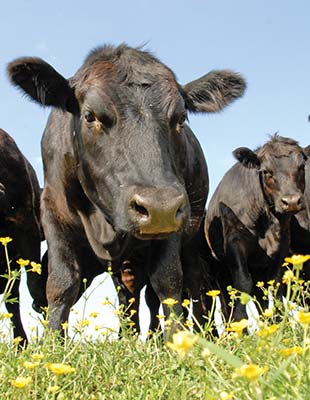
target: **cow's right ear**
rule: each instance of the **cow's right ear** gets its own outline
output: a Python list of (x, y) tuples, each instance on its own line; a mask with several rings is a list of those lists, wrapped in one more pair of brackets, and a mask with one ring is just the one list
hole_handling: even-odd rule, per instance
[(57, 108), (74, 113), (78, 110), (78, 104), (74, 94), (74, 90), (70, 86), (68, 80), (61, 75), (50, 65), (40, 58), (27, 57), (17, 59), (8, 64), (7, 70), (10, 81), (32, 99), (44, 106), (53, 106)]
[(236, 148), (233, 152), (234, 157), (243, 165), (248, 168), (259, 168), (260, 166), (260, 161), (256, 153), (251, 150), (251, 149), (245, 147)]

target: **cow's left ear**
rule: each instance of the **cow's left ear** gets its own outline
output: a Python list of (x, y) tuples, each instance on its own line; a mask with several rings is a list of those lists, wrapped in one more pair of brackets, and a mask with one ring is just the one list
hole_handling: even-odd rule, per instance
[(50, 65), (40, 58), (32, 57), (23, 57), (15, 60), (8, 64), (7, 70), (10, 81), (19, 88), (32, 99), (44, 106), (53, 106), (72, 113), (76, 112), (78, 108), (78, 104), (74, 94), (74, 90), (70, 87), (69, 82)]
[(248, 168), (259, 168), (261, 163), (256, 153), (251, 150), (251, 149), (245, 147), (236, 148), (233, 152), (234, 157), (243, 165)]
[(186, 84), (183, 88), (185, 95), (185, 102), (187, 107), (190, 112), (218, 112), (233, 101), (243, 95), (246, 88), (246, 81), (237, 73), (226, 70), (222, 70), (218, 71), (212, 71), (198, 79)]
[(310, 145), (307, 146), (303, 148), (303, 153), (306, 155), (307, 159), (310, 159)]

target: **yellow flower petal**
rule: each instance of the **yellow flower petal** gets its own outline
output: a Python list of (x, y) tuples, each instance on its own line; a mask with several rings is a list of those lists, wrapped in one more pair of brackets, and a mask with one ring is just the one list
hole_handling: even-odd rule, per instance
[(8, 237), (0, 237), (0, 243), (4, 246), (6, 246), (8, 243), (12, 241), (12, 238)]
[(162, 304), (170, 306), (172, 306), (178, 303), (178, 301), (172, 298), (167, 298), (163, 300), (162, 303)]
[(193, 335), (188, 331), (180, 331), (172, 335), (172, 342), (167, 342), (167, 346), (176, 352), (182, 357), (186, 355), (190, 349), (198, 339), (198, 337)]
[(23, 388), (29, 384), (32, 380), (32, 378), (30, 377), (26, 377), (20, 376), (13, 380), (12, 379), (11, 383), (14, 387), (19, 388)]
[(59, 375), (61, 374), (65, 374), (77, 372), (75, 371), (77, 370), (69, 365), (60, 363), (48, 363), (43, 366), (48, 369), (55, 374)]
[(285, 262), (295, 265), (302, 264), (309, 260), (310, 259), (310, 255), (292, 255), (291, 257), (287, 257), (285, 258)]
[(220, 294), (220, 290), (211, 290), (209, 291), (205, 294), (211, 297), (215, 297), (219, 295)]
[(293, 346), (295, 347), (288, 348), (284, 348), (279, 350), (280, 355), (284, 356), (285, 357), (289, 357), (290, 355), (297, 354), (303, 354), (305, 350), (299, 346)]
[(301, 312), (297, 312), (297, 318), (296, 316), (297, 321), (303, 324), (310, 324), (310, 312), (303, 312), (299, 311)]
[(30, 262), (29, 260), (25, 260), (21, 258), (20, 258), (16, 261), (21, 267), (28, 266)]
[(267, 371), (269, 369), (266, 367), (259, 367), (258, 365), (254, 364), (246, 364), (238, 368), (235, 369), (235, 376), (242, 377), (244, 377), (250, 380), (254, 380), (258, 379), (261, 375)]
[(270, 335), (277, 331), (279, 327), (277, 324), (273, 324), (275, 325), (265, 326), (256, 332), (257, 335), (261, 337), (269, 336)]

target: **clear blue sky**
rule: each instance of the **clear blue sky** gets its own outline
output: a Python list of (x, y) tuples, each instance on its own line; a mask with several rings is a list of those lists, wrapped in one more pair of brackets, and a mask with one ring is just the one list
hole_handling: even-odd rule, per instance
[(235, 147), (244, 146), (254, 148), (266, 141), (269, 134), (279, 131), (280, 135), (292, 137), (304, 145), (310, 144), (310, 125), (308, 121), (310, 110), (310, 0), (201, 0), (197, 1), (171, 0), (92, 1), (66, 0), (41, 1), (37, 0), (17, 0), (1, 4), (1, 23), (0, 84), (2, 101), (0, 126), (12, 135), (20, 148), (32, 163), (42, 184), (43, 180), (40, 156), (40, 141), (49, 111), (44, 109), (22, 97), (19, 92), (8, 83), (5, 72), (6, 64), (14, 58), (22, 56), (39, 56), (50, 63), (66, 77), (70, 77), (81, 64), (90, 49), (101, 44), (126, 42), (134, 47), (147, 42), (147, 47), (175, 72), (180, 83), (184, 84), (214, 69), (227, 68), (240, 72), (248, 81), (248, 88), (244, 96), (219, 114), (190, 116), (190, 124), (199, 139), (208, 162), (212, 193), (225, 171), (234, 163), (231, 153)]

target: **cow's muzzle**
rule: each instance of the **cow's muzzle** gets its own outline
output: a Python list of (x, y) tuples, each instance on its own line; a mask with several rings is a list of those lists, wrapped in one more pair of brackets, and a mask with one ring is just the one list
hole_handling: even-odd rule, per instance
[(284, 212), (291, 212), (296, 213), (300, 211), (303, 207), (303, 201), (302, 196), (298, 194), (293, 194), (295, 195), (287, 195), (282, 197), (281, 200), (281, 206)]
[(142, 189), (140, 191), (133, 194), (129, 201), (129, 217), (131, 222), (135, 228), (135, 233), (137, 237), (146, 239), (151, 238), (162, 238), (167, 236), (180, 230), (188, 217), (187, 199), (186, 195), (173, 188), (162, 188), (160, 189), (152, 188)]

